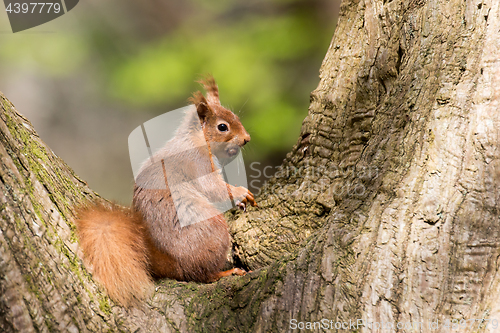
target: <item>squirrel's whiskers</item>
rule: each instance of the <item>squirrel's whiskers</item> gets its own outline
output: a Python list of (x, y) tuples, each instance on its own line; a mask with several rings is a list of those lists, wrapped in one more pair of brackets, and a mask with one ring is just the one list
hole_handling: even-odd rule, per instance
[[(230, 158), (250, 140), (250, 136), (241, 123), (238, 116), (221, 105), (217, 84), (211, 75), (199, 80), (206, 92), (206, 96), (197, 90), (189, 100), (197, 108), (192, 114), (188, 113), (173, 138), (148, 161), (142, 167), (135, 181), (132, 207), (127, 209), (112, 205), (91, 205), (81, 208), (76, 224), (87, 267), (92, 267), (93, 276), (105, 287), (110, 297), (124, 305), (131, 305), (134, 300), (143, 298), (146, 290), (151, 289), (153, 278), (170, 278), (178, 280), (210, 283), (230, 274), (243, 275), (247, 273), (239, 268), (222, 271), (231, 244), (228, 228), (223, 215), (213, 203), (224, 200), (229, 195), (244, 210), (247, 204), (256, 205), (253, 194), (244, 187), (235, 187), (226, 183), (220, 174), (214, 171), (216, 162), (212, 149)], [(190, 126), (198, 117), (203, 132), (201, 136), (199, 125)], [(205, 140), (207, 149), (200, 147), (200, 140)], [(166, 174), (175, 176), (166, 182)]]

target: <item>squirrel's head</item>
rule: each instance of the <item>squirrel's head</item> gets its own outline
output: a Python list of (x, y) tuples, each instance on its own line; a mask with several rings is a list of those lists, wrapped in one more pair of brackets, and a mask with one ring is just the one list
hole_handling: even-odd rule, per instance
[(212, 76), (208, 76), (198, 82), (202, 84), (207, 93), (206, 97), (199, 91), (195, 92), (189, 100), (196, 106), (197, 113), (201, 123), (205, 138), (210, 144), (214, 154), (220, 158), (230, 158), (237, 155), (240, 148), (250, 141), (250, 136), (241, 123), (239, 117), (229, 110), (223, 107), (220, 102), (217, 84)]

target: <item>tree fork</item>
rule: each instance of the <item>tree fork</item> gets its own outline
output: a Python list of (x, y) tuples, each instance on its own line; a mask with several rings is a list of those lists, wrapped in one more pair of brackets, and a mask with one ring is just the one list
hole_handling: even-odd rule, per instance
[[(334, 322), (364, 321), (359, 331), (370, 331), (369, 323), (414, 323), (417, 331), (429, 332), (431, 323), (439, 322), (431, 331), (447, 331), (446, 320), (467, 320), (465, 331), (491, 331), (492, 325), (472, 326), (471, 319), (500, 319), (498, 264), (499, 253), (500, 145), (500, 4), (495, 0), (391, 0), (343, 1), (336, 31), (321, 68), (319, 86), (311, 95), (311, 104), (297, 143), (283, 163), (280, 175), (265, 185), (258, 207), (236, 215), (231, 225), (239, 260), (255, 272), (206, 285), (165, 280), (158, 283), (153, 297), (142, 305), (127, 310), (113, 304), (82, 266), (72, 222), (74, 206), (87, 200), (101, 200), (38, 137), (30, 124), (1, 94), (0, 135), (0, 331), (135, 331), (141, 328), (147, 331), (291, 331), (290, 320), (315, 323), (323, 319)], [(372, 331), (382, 331), (372, 324)]]

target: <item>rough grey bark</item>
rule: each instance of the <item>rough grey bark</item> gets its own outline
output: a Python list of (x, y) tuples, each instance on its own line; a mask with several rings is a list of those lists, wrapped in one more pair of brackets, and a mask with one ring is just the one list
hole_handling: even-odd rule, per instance
[(333, 319), (362, 319), (375, 322), (422, 322), (426, 325), (435, 320), (493, 318), (500, 319), (500, 303), (496, 300), (499, 288), (498, 282), (500, 170), (499, 150), (500, 110), (500, 14), (498, 1), (430, 0), (410, 1), (343, 0), (336, 32), (322, 66), (320, 86), (312, 93), (309, 114), (303, 124), (301, 137), (283, 165), (284, 169), (303, 168), (309, 172), (301, 177), (277, 178), (269, 183), (259, 201), (261, 209), (237, 218), (234, 231), (242, 261), (252, 268), (268, 265), (287, 253), (298, 249), (299, 256), (290, 267), (305, 261), (303, 269), (285, 278), (284, 290), (296, 281), (304, 283), (301, 290), (282, 298), (278, 304), (291, 297), (293, 301), (276, 313), (290, 311), (290, 317), (304, 320)]
[(0, 295), (0, 332), (64, 332), (120, 330), (131, 331), (141, 327), (153, 330), (163, 327), (172, 327), (161, 314), (145, 307), (128, 311), (112, 305), (102, 290), (97, 287), (83, 267), (79, 256), (74, 226), (71, 221), (73, 216), (72, 209), (78, 204), (97, 197), (81, 179), (40, 140), (29, 121), (17, 112), (9, 101), (0, 92)]
[[(260, 207), (238, 215), (231, 224), (240, 261), (255, 271), (244, 277), (231, 277), (210, 285), (161, 281), (152, 297), (141, 306), (126, 310), (113, 304), (81, 265), (72, 222), (72, 206), (97, 196), (41, 142), (27, 120), (20, 116), (2, 95), (0, 121), (0, 201), (2, 217), (0, 227), (0, 331), (101, 331), (106, 329), (128, 331), (291, 331), (290, 319), (309, 323), (325, 319), (341, 323), (362, 319), (366, 323), (411, 323), (415, 326), (392, 331), (447, 331), (445, 319), (470, 320), (462, 331), (494, 331), (491, 326), (472, 327), (470, 319), (500, 319), (498, 260), (500, 253), (500, 153), (500, 5), (497, 0), (351, 0), (342, 3), (337, 29), (320, 71), (320, 84), (311, 96), (311, 105), (298, 142), (282, 166), (281, 175), (268, 183), (258, 201)], [(360, 326), (357, 331), (383, 331), (374, 327)], [(438, 326), (428, 327), (439, 319)]]

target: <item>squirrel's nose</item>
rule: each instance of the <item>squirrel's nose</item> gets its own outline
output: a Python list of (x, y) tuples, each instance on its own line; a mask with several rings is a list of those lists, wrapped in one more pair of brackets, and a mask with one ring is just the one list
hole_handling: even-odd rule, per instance
[(250, 135), (248, 134), (246, 134), (243, 138), (243, 145), (244, 145), (250, 141), (251, 139)]

